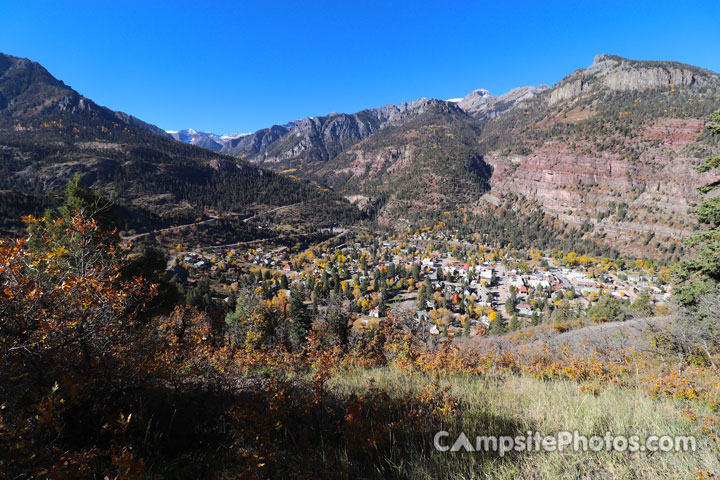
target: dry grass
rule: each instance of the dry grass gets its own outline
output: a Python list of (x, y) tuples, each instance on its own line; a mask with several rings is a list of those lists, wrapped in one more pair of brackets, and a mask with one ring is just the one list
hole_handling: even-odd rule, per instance
[(477, 435), (522, 435), (529, 430), (550, 434), (560, 431), (577, 431), (586, 435), (604, 435), (608, 430), (616, 435), (638, 435), (642, 440), (649, 435), (695, 435), (699, 447), (696, 452), (648, 453), (590, 452), (521, 453), (501, 458), (495, 454), (485, 455), (471, 452), (445, 453), (434, 450), (432, 436), (428, 436), (426, 445), (409, 445), (402, 464), (395, 465), (394, 476), (404, 478), (579, 478), (640, 478), (644, 479), (703, 478), (699, 471), (718, 472), (720, 468), (718, 446), (695, 417), (712, 417), (714, 413), (695, 410), (693, 415), (688, 415), (687, 405), (677, 400), (648, 396), (646, 390), (625, 387), (609, 386), (596, 394), (582, 392), (577, 383), (564, 380), (544, 381), (522, 375), (502, 374), (495, 376), (445, 375), (437, 377), (403, 371), (390, 367), (377, 369), (357, 370), (334, 376), (329, 382), (330, 389), (341, 395), (362, 394), (372, 385), (384, 389), (392, 396), (400, 398), (421, 393), (430, 382), (437, 381), (438, 388), (449, 387), (448, 393), (458, 402), (458, 415), (448, 417), (447, 428), (453, 440), (462, 430), (472, 439)]

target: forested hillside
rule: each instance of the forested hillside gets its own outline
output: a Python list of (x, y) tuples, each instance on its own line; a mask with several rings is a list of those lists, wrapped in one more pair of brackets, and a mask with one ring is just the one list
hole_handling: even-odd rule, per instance
[(331, 192), (306, 182), (283, 177), (230, 157), (172, 140), (157, 128), (128, 115), (100, 107), (50, 75), (42, 66), (25, 59), (0, 54), (0, 209), (7, 213), (0, 228), (16, 227), (19, 214), (38, 213), (42, 207), (57, 204), (57, 195), (70, 179), (79, 174), (84, 185), (99, 188), (125, 211), (123, 228), (147, 229), (191, 221), (204, 215), (207, 211), (249, 213), (265, 206), (278, 206), (308, 202), (312, 219), (319, 226), (353, 221), (359, 217), (357, 209)]

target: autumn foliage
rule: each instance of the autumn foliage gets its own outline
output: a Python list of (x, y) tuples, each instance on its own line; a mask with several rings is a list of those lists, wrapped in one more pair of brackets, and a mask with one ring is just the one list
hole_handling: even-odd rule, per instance
[[(544, 381), (562, 380), (577, 383), (579, 393), (594, 395), (611, 385), (641, 387), (652, 395), (717, 405), (720, 386), (702, 365), (683, 372), (652, 364), (636, 352), (616, 352), (615, 360), (556, 352), (482, 352), (449, 346), (431, 349), (418, 333), (413, 319), (392, 314), (379, 322), (377, 328), (350, 343), (335, 341), (328, 321), (307, 322), (301, 303), (281, 294), (228, 324), (223, 317), (181, 305), (165, 312), (157, 308), (158, 285), (127, 273), (132, 254), (92, 219), (78, 215), (56, 219), (29, 219), (28, 237), (0, 241), (0, 477), (101, 477), (244, 478), (393, 477), (394, 468), (405, 461), (407, 448), (427, 449), (434, 432), (460, 423), (469, 405), (437, 380), (450, 375), (493, 379), (503, 375), (525, 375)], [(330, 387), (333, 377), (379, 366), (430, 379), (424, 388), (400, 398), (372, 382), (362, 393), (343, 394)], [(282, 316), (306, 321), (296, 343), (273, 343), (267, 338), (268, 325)], [(638, 372), (662, 372), (638, 376)]]

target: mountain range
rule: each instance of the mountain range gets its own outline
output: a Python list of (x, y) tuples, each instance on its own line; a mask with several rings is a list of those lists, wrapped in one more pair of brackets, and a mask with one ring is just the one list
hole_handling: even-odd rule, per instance
[(209, 213), (230, 212), (248, 214), (260, 209), (296, 204), (305, 206), (314, 228), (327, 223), (333, 225), (354, 217), (357, 209), (332, 192), (305, 181), (288, 178), (228, 156), (174, 140), (159, 128), (129, 115), (100, 106), (55, 78), (39, 64), (26, 59), (0, 54), (0, 214), (0, 229), (7, 230), (18, 226), (21, 214), (36, 213), (58, 201), (58, 195), (71, 178), (81, 174), (83, 185), (100, 189), (118, 205), (125, 228), (148, 229), (194, 221)]
[(719, 106), (720, 76), (708, 70), (675, 62), (636, 61), (609, 55), (598, 55), (589, 67), (572, 73), (553, 86), (519, 87), (497, 97), (480, 88), (463, 98), (447, 101), (424, 99), (346, 114), (309, 117), (296, 122), (292, 128), (273, 126), (231, 141), (221, 151), (276, 171), (317, 181), (354, 200), (380, 199), (384, 206), (377, 219), (393, 225), (407, 225), (415, 213), (435, 208), (466, 207), (477, 210), (484, 207), (477, 199), (489, 198), (496, 203), (505, 195), (516, 194), (536, 204), (545, 213), (571, 227), (575, 227), (624, 252), (655, 256), (682, 252), (681, 241), (695, 225), (691, 213), (700, 198), (696, 187), (711, 180), (693, 170), (700, 156), (717, 149), (703, 133), (707, 116)]
[[(61, 187), (74, 173), (83, 173), (88, 182), (103, 189), (120, 202), (173, 223), (188, 212), (242, 210), (252, 204), (280, 205), (302, 199), (311, 203), (320, 195), (338, 207), (331, 216), (322, 214), (316, 202), (314, 214), (334, 223), (358, 218), (356, 204), (381, 225), (398, 229), (454, 218), (459, 228), (473, 222), (488, 223), (491, 215), (541, 215), (545, 227), (582, 236), (628, 254), (653, 257), (681, 255), (681, 240), (695, 227), (691, 212), (701, 197), (695, 187), (713, 180), (693, 170), (701, 157), (720, 148), (703, 131), (708, 114), (720, 107), (720, 76), (708, 70), (674, 62), (639, 61), (599, 54), (589, 67), (575, 71), (553, 86), (519, 87), (497, 97), (482, 89), (448, 101), (427, 98), (350, 113), (334, 113), (271, 126), (250, 134), (222, 135), (188, 129), (168, 133), (134, 117), (96, 105), (29, 60), (0, 55), (0, 187), (8, 198), (47, 194)], [(292, 199), (281, 199), (283, 189), (299, 193)], [(29, 205), (25, 198), (16, 205)]]

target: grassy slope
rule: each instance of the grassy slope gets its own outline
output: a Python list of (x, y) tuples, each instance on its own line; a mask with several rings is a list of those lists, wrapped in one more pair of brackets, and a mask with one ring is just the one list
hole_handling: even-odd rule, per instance
[(396, 464), (392, 477), (423, 479), (444, 478), (641, 478), (649, 479), (684, 478), (696, 476), (696, 470), (717, 471), (720, 467), (717, 452), (707, 439), (707, 435), (683, 413), (683, 406), (672, 400), (652, 398), (642, 389), (611, 386), (597, 395), (580, 392), (575, 381), (542, 381), (528, 376), (507, 374), (490, 377), (455, 375), (435, 377), (421, 374), (412, 374), (390, 367), (357, 371), (334, 376), (330, 381), (330, 389), (345, 395), (366, 393), (370, 384), (386, 389), (394, 398), (420, 394), (428, 383), (435, 380), (463, 405), (462, 415), (444, 425), (452, 440), (462, 431), (472, 438), (476, 435), (523, 435), (529, 430), (550, 434), (565, 430), (602, 435), (608, 430), (616, 434), (639, 435), (641, 439), (651, 434), (696, 435), (700, 449), (696, 452), (643, 454), (592, 452), (521, 453), (503, 458), (471, 452), (449, 453), (434, 451), (432, 436), (424, 442), (397, 446), (403, 449), (403, 462)]

